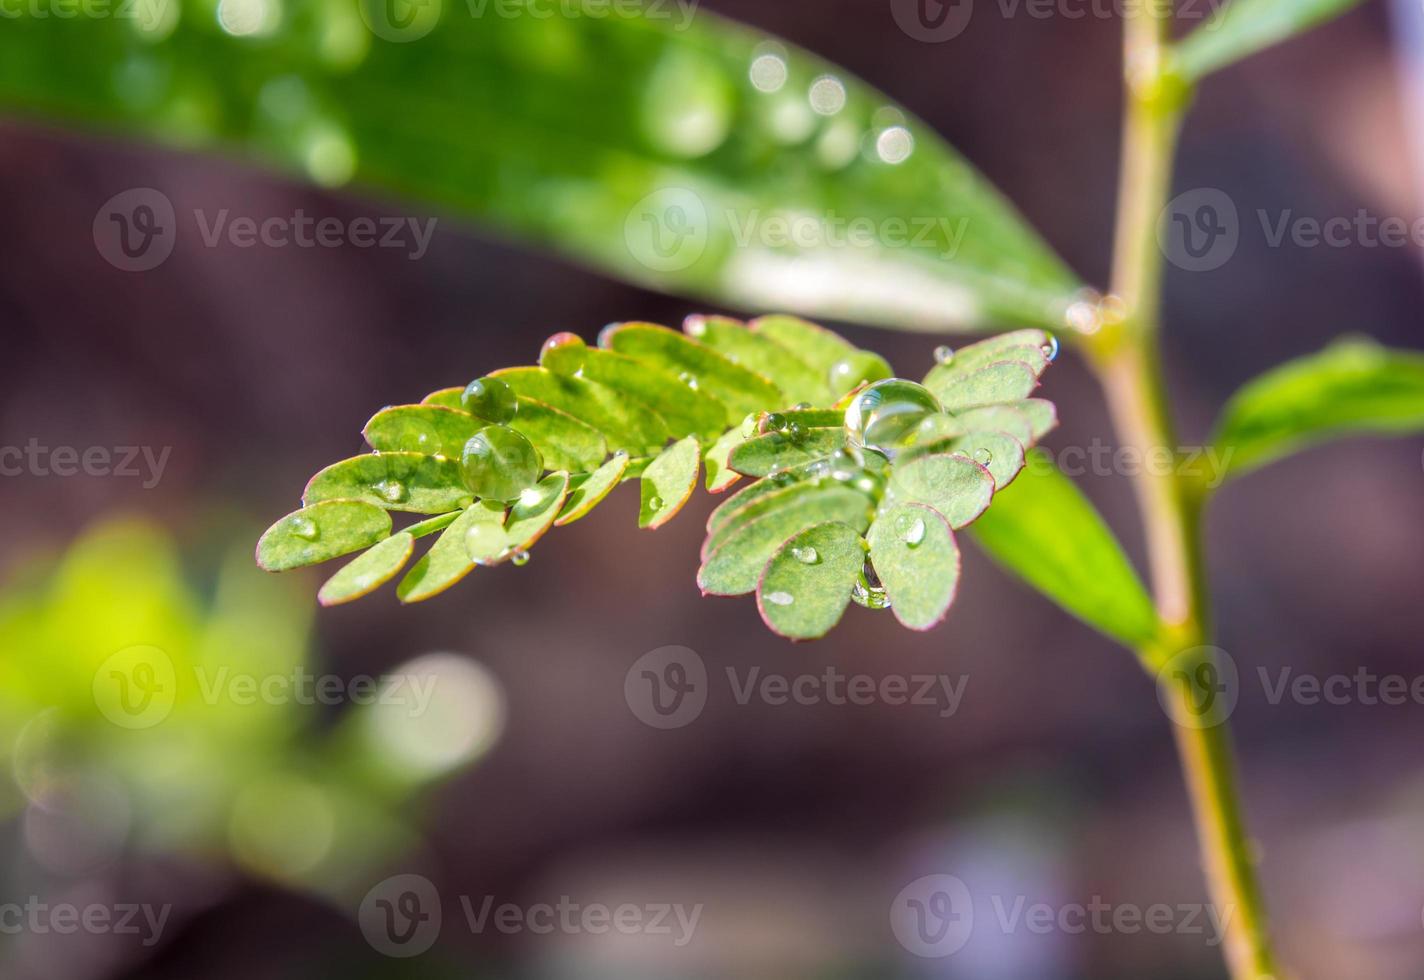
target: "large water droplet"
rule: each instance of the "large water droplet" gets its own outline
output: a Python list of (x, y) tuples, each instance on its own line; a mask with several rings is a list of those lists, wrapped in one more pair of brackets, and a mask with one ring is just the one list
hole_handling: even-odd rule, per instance
[(503, 380), (492, 377), (483, 377), (470, 382), (461, 396), (461, 404), (465, 411), (478, 418), (492, 423), (505, 424), (512, 420), (517, 413), (518, 405), (517, 399), (512, 389)]
[(478, 497), (498, 501), (511, 501), (519, 498), (522, 492), (536, 483), (543, 468), (542, 455), (521, 432), (504, 425), (489, 425), (479, 430), (464, 446), (461, 463), (466, 486)]
[(947, 345), (940, 345), (934, 349), (934, 358), (937, 363), (943, 365), (951, 364), (955, 355), (954, 349)]
[(789, 606), (794, 602), (794, 598), (791, 594), (784, 591), (775, 591), (765, 595), (765, 600), (773, 605), (782, 606)]
[(940, 403), (928, 389), (914, 382), (892, 378), (869, 385), (852, 399), (845, 412), (844, 427), (847, 444), (854, 450), (868, 450), (890, 460), (910, 441), (925, 418), (943, 410)]
[(505, 531), (500, 525), (490, 522), (480, 522), (471, 526), (466, 533), (464, 542), (468, 556), (478, 564), (487, 564), (497, 559), (506, 547)]
[(798, 546), (792, 548), (792, 554), (795, 559), (804, 564), (817, 564), (820, 560), (819, 552), (812, 546)]
[(891, 602), (871, 562), (867, 559), (852, 590), (851, 597), (857, 604), (870, 609), (885, 609), (891, 607)]
[(575, 334), (568, 332), (561, 332), (551, 336), (545, 341), (540, 354), (540, 365), (552, 373), (567, 377), (573, 376), (583, 369), (587, 356), (587, 347), (585, 342)]
[(291, 518), (288, 525), (292, 533), (305, 540), (312, 541), (317, 540), (320, 536), (320, 530), (313, 520), (303, 515), (296, 515)]

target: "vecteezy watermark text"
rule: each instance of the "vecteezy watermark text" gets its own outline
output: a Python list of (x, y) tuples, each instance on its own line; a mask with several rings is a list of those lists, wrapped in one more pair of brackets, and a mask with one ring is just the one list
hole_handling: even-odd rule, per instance
[(0, 902), (0, 935), (15, 935), (26, 934), (43, 935), (104, 934), (120, 936), (137, 936), (142, 946), (150, 947), (158, 943), (172, 909), (171, 903), (158, 906), (136, 903), (49, 903), (31, 895), (23, 902)]
[[(207, 248), (334, 249), (338, 248), (387, 249), (402, 252), (413, 262), (426, 256), (438, 219), (410, 216), (358, 216), (350, 219), (331, 216), (314, 216), (297, 207), (291, 214), (259, 216), (236, 214), (229, 207), (193, 210), (190, 215), (200, 243)], [(181, 231), (178, 213), (167, 196), (153, 188), (133, 188), (112, 197), (97, 210), (91, 230), (98, 253), (115, 268), (134, 273), (158, 268), (171, 254)]]
[[(735, 704), (744, 707), (756, 703), (775, 707), (791, 705), (869, 706), (877, 704), (926, 708), (945, 719), (957, 713), (968, 685), (968, 675), (923, 674), (878, 676), (848, 673), (831, 664), (819, 671), (790, 675), (765, 672), (758, 666), (745, 670), (727, 666), (722, 673)], [(644, 654), (626, 671), (624, 683), (624, 698), (635, 717), (654, 728), (667, 729), (684, 727), (700, 716), (707, 703), (711, 682), (704, 659), (694, 651), (684, 646), (665, 646)]]
[(144, 489), (153, 489), (160, 481), (173, 447), (129, 446), (92, 446), (81, 448), (67, 445), (55, 446), (44, 445), (36, 438), (31, 438), (22, 446), (0, 446), (0, 477), (34, 476), (67, 478), (80, 475), (97, 477), (140, 478)]
[(1207, 488), (1215, 488), (1225, 480), (1236, 450), (1234, 446), (1154, 446), (1144, 447), (1114, 445), (1095, 438), (1084, 446), (1040, 447), (1039, 451), (1028, 457), (1026, 465), (1036, 472), (1045, 472), (1055, 468), (1070, 477), (1119, 475), (1133, 477), (1141, 475), (1159, 476), (1176, 475), (1191, 477)]

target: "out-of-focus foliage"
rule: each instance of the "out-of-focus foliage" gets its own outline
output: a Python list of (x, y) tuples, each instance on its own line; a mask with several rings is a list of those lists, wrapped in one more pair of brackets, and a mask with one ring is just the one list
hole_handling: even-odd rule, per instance
[(1358, 4), (1361, 0), (1230, 0), (1224, 6), (1174, 47), (1172, 65), (1186, 80), (1195, 80), (1245, 58), (1344, 13)]
[(1297, 450), (1329, 439), (1354, 434), (1396, 435), (1424, 431), (1424, 353), (1386, 348), (1370, 340), (1348, 339), (1336, 342), (1321, 352), (1282, 364), (1243, 386), (1225, 407), (1212, 440), (1226, 467), (1226, 476), (1236, 477)]
[[(469, 385), (432, 392), (420, 404), (383, 408), (363, 429), (374, 452), (332, 464), (311, 478), (302, 508), (273, 523), (257, 545), (258, 564), (277, 572), (364, 550), (325, 584), (319, 597), (325, 604), (356, 600), (396, 577), (411, 556), (416, 537), (441, 535), (396, 587), (402, 601), (424, 601), (453, 586), (477, 567), (518, 562), (549, 529), (584, 517), (620, 480), (640, 480), (640, 527), (656, 529), (676, 514), (693, 493), (704, 461), (708, 490), (721, 493), (746, 476), (753, 480), (719, 507), (710, 519), (697, 582), (707, 595), (755, 594), (767, 625), (791, 639), (818, 638), (836, 624), (851, 601), (887, 608), (908, 628), (929, 629), (944, 617), (956, 593), (960, 557), (952, 532), (975, 521), (1024, 466), (1025, 452), (1057, 423), (1053, 404), (1030, 396), (1059, 347), (1052, 335), (1030, 328), (981, 341), (956, 353), (942, 347), (923, 385), (895, 378), (884, 359), (811, 322), (776, 314), (745, 323), (724, 317), (688, 317), (682, 333), (649, 323), (622, 323), (605, 327), (593, 349), (571, 333), (556, 334), (545, 343), (539, 365), (502, 369)], [(393, 533), (392, 513), (436, 514)], [(497, 460), (488, 451), (494, 441), (511, 449)], [(523, 477), (509, 482), (515, 456)]]
[[(109, 847), (225, 859), (296, 886), (334, 892), (413, 843), (407, 812), (418, 790), (475, 753), (431, 767), (422, 743), (441, 737), (451, 694), (487, 681), (476, 666), (461, 672), (443, 660), (423, 657), (371, 682), (391, 700), (393, 678), (405, 678), (406, 695), (380, 704), (359, 688), (315, 669), (308, 656), (309, 605), (284, 582), (253, 574), (244, 556), (232, 555), (218, 575), (210, 597), (195, 588), (170, 539), (148, 524), (128, 520), (106, 523), (83, 536), (53, 567), (29, 566), (0, 596), (0, 745), (8, 767), (0, 789), (4, 810), (72, 811), (77, 821)], [(321, 733), (323, 709), (343, 712), (335, 726)], [(410, 691), (430, 692), (422, 703)]]
[(693, 6), (660, 1), (638, 11), (613, 3), (604, 17), (560, 15), (536, 0), (137, 0), (126, 17), (18, 17), (5, 18), (0, 36), (0, 110), (70, 120), (195, 148), (233, 151), (333, 187), (349, 183), (474, 218), (551, 246), (629, 279), (752, 309), (773, 308), (928, 328), (1013, 322), (1058, 328), (1080, 284), (983, 178), (932, 131), (843, 70)]

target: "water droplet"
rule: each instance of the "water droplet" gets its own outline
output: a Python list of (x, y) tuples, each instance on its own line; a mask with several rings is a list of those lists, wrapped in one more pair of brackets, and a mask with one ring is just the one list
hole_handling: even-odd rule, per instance
[(1054, 361), (1058, 355), (1059, 351), (1059, 342), (1057, 337), (1050, 332), (1042, 349), (1047, 359), (1050, 363)]
[(794, 601), (794, 597), (789, 593), (782, 591), (776, 591), (765, 595), (766, 601), (774, 605), (781, 606), (790, 606)]
[(464, 541), (467, 555), (478, 564), (487, 564), (502, 557), (506, 549), (506, 539), (503, 527), (495, 523), (482, 521), (471, 526), (466, 533)]
[(664, 502), (660, 496), (654, 495), (648, 499), (647, 505), (649, 510), (655, 512), (660, 510), (664, 507)]
[(980, 447), (974, 451), (973, 458), (975, 462), (982, 466), (988, 467), (992, 461), (992, 454), (990, 450), (984, 447)]
[(747, 438), (751, 438), (757, 433), (759, 424), (759, 416), (755, 413), (751, 413), (746, 416), (742, 423), (741, 430), (743, 437)]
[(699, 389), (699, 382), (695, 375), (689, 372), (684, 371), (679, 374), (679, 380), (683, 382), (686, 386), (695, 391)]
[(461, 404), (464, 410), (475, 417), (492, 423), (506, 424), (517, 415), (518, 402), (513, 390), (502, 380), (492, 377), (483, 377), (469, 382), (461, 396)]
[(523, 434), (505, 425), (487, 425), (466, 442), (461, 458), (462, 472), (467, 487), (478, 497), (498, 501), (509, 501), (519, 498), (522, 492), (536, 483), (543, 469), (542, 455)]
[(804, 564), (817, 564), (820, 560), (820, 556), (816, 548), (808, 545), (806, 546), (798, 546), (792, 548), (792, 554), (794, 558)]
[(784, 415), (780, 413), (768, 413), (764, 418), (761, 425), (761, 431), (766, 432), (784, 432), (787, 425), (787, 421)]
[(546, 340), (541, 350), (539, 362), (542, 367), (554, 374), (566, 377), (574, 376), (583, 369), (587, 358), (587, 347), (585, 342), (575, 334), (568, 332), (561, 332), (553, 335)]
[(914, 548), (923, 542), (926, 532), (926, 525), (923, 519), (916, 517), (910, 524), (904, 535), (904, 541), (910, 548)]
[(828, 378), (829, 384), (837, 397), (845, 394), (864, 384), (893, 378), (893, 370), (885, 359), (869, 351), (858, 351), (835, 362), (829, 369)]
[(693, 315), (687, 317), (684, 324), (684, 330), (687, 335), (695, 339), (701, 338), (706, 335), (708, 328), (705, 317)]
[(405, 485), (398, 480), (389, 479), (377, 483), (374, 488), (378, 495), (384, 500), (390, 503), (398, 503), (406, 499), (407, 493)]
[(805, 426), (798, 421), (793, 420), (788, 421), (783, 431), (788, 437), (794, 440), (804, 437), (807, 431)]
[(514, 566), (520, 567), (527, 565), (530, 560), (530, 554), (528, 550), (523, 549), (519, 549), (511, 556), (510, 560)]
[(942, 412), (942, 407), (933, 394), (921, 385), (905, 380), (892, 378), (871, 384), (856, 395), (847, 407), (844, 418), (844, 428), (847, 444), (854, 450), (869, 450), (887, 459), (893, 459), (898, 451), (906, 445), (927, 416)]
[(934, 357), (937, 363), (943, 365), (950, 364), (953, 360), (955, 353), (952, 347), (946, 345), (942, 345), (935, 348), (934, 353)]
[(799, 402), (793, 406), (793, 411), (805, 411), (813, 409), (812, 403), (803, 401), (804, 402)]
[(296, 515), (289, 520), (289, 527), (292, 533), (305, 540), (314, 541), (320, 537), (320, 531), (314, 521), (304, 515)]

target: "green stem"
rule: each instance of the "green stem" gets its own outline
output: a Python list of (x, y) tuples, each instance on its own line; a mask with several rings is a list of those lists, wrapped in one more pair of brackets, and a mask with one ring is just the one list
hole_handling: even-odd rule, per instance
[[(1134, 483), (1146, 534), (1153, 592), (1164, 627), (1162, 642), (1138, 654), (1158, 676), (1165, 702), (1174, 705), (1176, 743), (1192, 805), (1212, 902), (1227, 917), (1226, 955), (1233, 980), (1266, 980), (1279, 976), (1269, 939), (1263, 903), (1239, 795), (1229, 727), (1223, 717), (1202, 724), (1196, 709), (1203, 693), (1192, 686), (1200, 671), (1215, 671), (1209, 604), (1199, 526), (1201, 502), (1197, 487), (1181, 474), (1145, 471)], [(1103, 384), (1109, 409), (1121, 442), (1145, 454), (1154, 447), (1178, 447), (1161, 367), (1159, 317), (1162, 257), (1157, 240), (1157, 222), (1170, 190), (1171, 164), (1180, 122), (1190, 92), (1169, 69), (1166, 40), (1170, 11), (1158, 0), (1144, 0), (1143, 8), (1126, 18), (1124, 47), (1127, 96), (1112, 284), (1113, 300), (1103, 306), (1114, 315), (1090, 341), (1088, 354)]]

